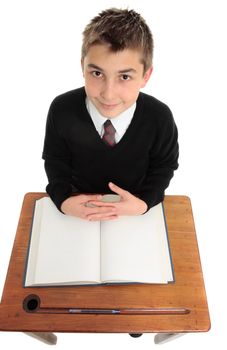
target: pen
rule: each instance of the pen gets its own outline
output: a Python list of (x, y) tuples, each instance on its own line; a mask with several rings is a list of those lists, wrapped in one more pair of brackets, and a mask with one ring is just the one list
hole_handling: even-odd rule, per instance
[(80, 315), (91, 314), (96, 315), (94, 314), (105, 315), (182, 315), (189, 314), (191, 309), (185, 308), (137, 308), (115, 309), (106, 309), (80, 308), (82, 309), (76, 308), (55, 308), (41, 307), (34, 311), (38, 313), (57, 314), (74, 314)]
[(77, 314), (120, 314), (120, 310), (108, 309), (78, 309), (70, 308), (72, 309), (68, 309), (69, 314), (70, 313)]

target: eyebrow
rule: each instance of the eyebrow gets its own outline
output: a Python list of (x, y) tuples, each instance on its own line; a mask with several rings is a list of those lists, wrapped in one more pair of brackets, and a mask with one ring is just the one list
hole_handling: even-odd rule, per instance
[[(132, 73), (136, 73), (138, 72), (134, 69), (132, 68), (128, 68), (123, 70), (118, 71), (118, 73), (123, 74)], [(97, 70), (101, 72), (104, 72), (104, 70), (100, 67), (94, 64), (90, 63), (89, 65), (88, 63), (88, 68), (96, 69)]]

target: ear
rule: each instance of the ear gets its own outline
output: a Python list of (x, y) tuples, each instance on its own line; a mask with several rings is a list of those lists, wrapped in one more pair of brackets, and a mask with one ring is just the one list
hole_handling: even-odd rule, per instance
[(142, 80), (141, 88), (145, 87), (145, 86), (150, 78), (151, 75), (153, 70), (153, 66), (151, 66), (145, 73), (143, 77), (143, 82)]

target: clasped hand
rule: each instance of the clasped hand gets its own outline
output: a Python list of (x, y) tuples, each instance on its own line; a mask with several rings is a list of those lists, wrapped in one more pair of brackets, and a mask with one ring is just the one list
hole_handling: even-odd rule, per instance
[(147, 211), (147, 205), (144, 201), (133, 195), (129, 192), (110, 182), (109, 185), (111, 191), (119, 195), (121, 199), (119, 202), (102, 202), (102, 195), (97, 194), (93, 195), (88, 195), (84, 194), (73, 196), (65, 200), (62, 204), (61, 208), (62, 212), (68, 215), (79, 217), (86, 220), (91, 221), (105, 221), (117, 219), (119, 216), (126, 215), (140, 215)]

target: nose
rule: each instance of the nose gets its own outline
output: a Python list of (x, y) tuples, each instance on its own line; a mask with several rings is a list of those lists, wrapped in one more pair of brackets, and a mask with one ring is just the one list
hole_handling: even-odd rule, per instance
[(116, 101), (115, 100), (116, 98), (117, 88), (115, 83), (114, 80), (110, 79), (106, 79), (102, 87), (101, 96), (106, 102)]

